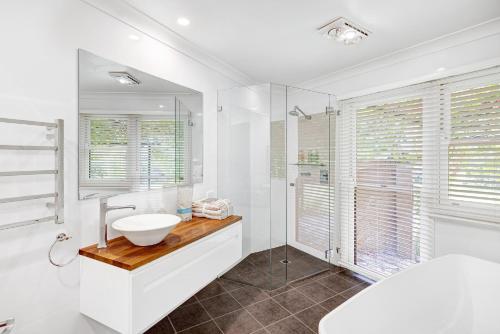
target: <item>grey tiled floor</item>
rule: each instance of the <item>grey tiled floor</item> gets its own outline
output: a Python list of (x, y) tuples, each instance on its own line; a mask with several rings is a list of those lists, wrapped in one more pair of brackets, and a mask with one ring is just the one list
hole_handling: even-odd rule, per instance
[[(248, 284), (269, 290), (278, 288), (284, 285), (288, 282), (300, 279), (323, 271), (328, 269), (328, 263), (322, 260), (312, 256), (296, 248), (286, 245), (250, 254), (242, 261), (223, 276), (225, 278)], [(285, 259), (289, 260), (287, 264), (281, 261)]]
[(172, 333), (193, 334), (251, 334), (306, 334), (317, 333), (319, 321), (322, 317), (370, 284), (361, 277), (339, 267), (331, 266), (328, 270), (314, 276), (292, 282), (277, 289), (268, 290), (246, 285), (222, 278), (215, 280), (154, 326), (146, 333), (153, 334), (168, 334)]

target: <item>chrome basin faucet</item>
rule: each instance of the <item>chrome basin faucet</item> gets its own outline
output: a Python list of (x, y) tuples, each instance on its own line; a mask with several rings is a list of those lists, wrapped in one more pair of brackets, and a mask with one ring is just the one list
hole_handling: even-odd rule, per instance
[(136, 205), (116, 206), (108, 206), (108, 197), (104, 198), (100, 198), (100, 209), (99, 232), (99, 238), (97, 248), (106, 248), (108, 239), (107, 238), (107, 227), (106, 220), (107, 212), (114, 210), (125, 209), (129, 209), (136, 210)]

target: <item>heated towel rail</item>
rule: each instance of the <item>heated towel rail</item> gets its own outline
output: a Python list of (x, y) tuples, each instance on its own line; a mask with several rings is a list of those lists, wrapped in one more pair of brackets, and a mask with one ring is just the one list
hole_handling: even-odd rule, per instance
[(44, 146), (22, 145), (0, 145), (0, 150), (31, 151), (54, 151), (55, 157), (55, 168), (50, 170), (11, 171), (4, 171), (0, 172), (0, 177), (11, 176), (40, 175), (54, 175), (55, 184), (54, 191), (55, 192), (22, 196), (4, 198), (0, 198), (0, 204), (48, 198), (53, 198), (55, 203), (48, 203), (47, 205), (54, 208), (54, 215), (2, 225), (0, 225), (0, 230), (8, 229), (35, 224), (44, 222), (53, 221), (58, 224), (63, 223), (64, 218), (63, 215), (64, 209), (63, 205), (64, 201), (64, 121), (58, 118), (54, 123), (4, 118), (0, 118), (0, 123), (8, 123), (32, 126), (37, 126), (46, 127), (48, 131), (53, 131), (53, 134), (48, 134), (47, 138), (55, 140), (53, 146), (46, 145)]

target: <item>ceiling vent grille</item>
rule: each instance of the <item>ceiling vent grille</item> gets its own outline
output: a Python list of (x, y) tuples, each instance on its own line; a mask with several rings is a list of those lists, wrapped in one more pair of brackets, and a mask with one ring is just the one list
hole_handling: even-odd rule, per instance
[(362, 40), (367, 38), (371, 34), (368, 30), (361, 27), (342, 17), (340, 17), (317, 29), (321, 34), (328, 38), (332, 38), (347, 45), (357, 44)]

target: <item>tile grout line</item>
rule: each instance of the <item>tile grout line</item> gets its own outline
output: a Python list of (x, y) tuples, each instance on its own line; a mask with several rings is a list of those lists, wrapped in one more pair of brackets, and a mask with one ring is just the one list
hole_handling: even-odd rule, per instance
[[(319, 284), (328, 289), (334, 292), (335, 292), (336, 296), (338, 294), (344, 293), (344, 292), (360, 285), (364, 283), (358, 282), (354, 285), (353, 286), (343, 290), (340, 292), (335, 291), (335, 290), (330, 288), (324, 284), (318, 281), (325, 278), (327, 277), (325, 277), (317, 280), (314, 280)], [(339, 276), (337, 277), (348, 282), (353, 283), (355, 283), (354, 282), (347, 280)], [(335, 275), (337, 274), (332, 274), (332, 276)], [(309, 285), (310, 283), (306, 284)]]
[(307, 310), (316, 306), (318, 306), (329, 313), (330, 311), (329, 311), (321, 305), (319, 304), (321, 303), (317, 303), (305, 309), (294, 314), (293, 314), (298, 321), (300, 322), (315, 333), (316, 333), (316, 330), (308, 326), (308, 325), (301, 321), (301, 319), (297, 317), (297, 313), (298, 314), (302, 312)]
[[(200, 301), (198, 301), (201, 306), (208, 315), (209, 316), (211, 320), (219, 330), (222, 333), (224, 333), (217, 323), (216, 322), (215, 320), (205, 307)], [(222, 288), (224, 289), (223, 286)]]
[[(264, 329), (265, 333), (269, 333), (263, 324), (257, 319), (253, 316), (251, 312), (248, 311), (246, 307), (241, 304), (237, 299), (232, 296), (231, 292), (227, 290), (224, 286), (221, 287), (225, 290), (226, 290), (229, 295), (242, 307), (244, 311), (248, 313), (258, 324), (262, 326), (263, 327), (253, 332), (256, 332), (261, 329)], [(258, 302), (251, 304), (250, 305), (256, 304)], [(237, 290), (232, 290), (234, 291), (238, 290), (236, 289)], [(269, 296), (270, 298), (272, 297), (270, 296)], [(266, 300), (268, 299), (263, 299)], [(262, 290), (261, 288), (260, 290)]]
[(219, 294), (214, 295), (209, 297), (203, 298), (201, 299), (197, 297), (197, 301), (200, 302), (205, 300), (210, 299), (214, 297), (216, 297), (222, 295), (226, 293), (228, 293), (228, 291), (225, 291)]
[[(349, 299), (341, 295), (344, 292), (358, 286), (363, 283), (359, 283), (351, 287), (340, 292), (338, 292), (324, 285), (318, 281), (326, 277), (318, 277), (311, 280), (311, 282), (303, 284), (298, 286), (294, 286), (289, 290), (283, 292), (271, 297), (272, 298), (294, 290), (295, 290), (306, 298), (314, 302), (314, 304), (300, 311), (294, 313), (290, 312), (293, 317), (302, 324), (308, 329), (314, 332), (317, 330), (312, 329), (299, 318), (296, 315), (300, 313), (313, 307), (318, 306), (329, 313), (330, 311), (320, 304), (324, 302), (329, 299), (339, 295), (344, 298)], [(324, 287), (330, 291), (334, 292), (334, 295), (322, 301), (318, 302), (310, 298), (300, 291), (298, 288), (309, 285), (315, 282)], [(285, 320), (291, 316), (282, 319), (279, 321)], [(275, 322), (267, 326), (275, 325)], [(336, 275), (336, 273), (332, 273), (332, 275)], [(344, 278), (338, 277), (342, 279)], [(280, 303), (276, 301), (278, 304)], [(330, 276), (325, 276), (328, 277)]]
[[(169, 314), (167, 317), (174, 331), (174, 333), (180, 333), (187, 330), (202, 324), (204, 324), (210, 321), (210, 320), (205, 321), (200, 323), (186, 328), (180, 331), (177, 330), (173, 324)], [(184, 305), (181, 305), (172, 311), (171, 313), (179, 308), (191, 305), (198, 303), (203, 308), (199, 300), (196, 296), (196, 294), (191, 297), (195, 299), (195, 301), (189, 304), (182, 306)]]
[[(351, 287), (340, 292), (338, 292), (330, 288), (319, 282), (323, 278), (336, 275), (341, 279), (349, 282), (353, 282), (337, 275), (340, 272), (331, 272), (331, 275), (323, 277), (318, 277), (311, 280), (311, 282), (302, 284), (297, 286), (288, 285), (291, 288), (287, 290), (272, 296), (266, 291), (260, 288), (250, 285), (246, 285), (230, 290), (218, 282), (217, 283), (225, 292), (201, 299), (195, 295), (193, 295), (196, 301), (191, 304), (198, 303), (209, 316), (211, 319), (193, 326), (183, 329), (181, 332), (206, 323), (213, 321), (218, 329), (223, 333), (224, 333), (215, 320), (226, 315), (240, 311), (240, 310), (232, 311), (217, 317), (212, 316), (201, 302), (202, 301), (219, 296), (226, 293), (233, 298), (244, 311), (245, 311), (262, 327), (254, 332), (263, 329), (268, 332), (267, 327), (275, 324), (292, 316), (298, 321), (309, 329), (313, 330), (300, 320), (296, 315), (306, 310), (315, 306), (318, 306), (322, 309), (328, 312), (326, 308), (320, 304), (331, 298), (335, 297), (339, 295), (347, 300), (348, 299), (341, 294), (346, 291), (354, 288), (364, 283), (363, 282), (359, 282)], [(248, 311), (247, 307), (267, 300), (270, 299), (277, 304), (283, 309), (290, 313), (290, 315), (284, 318), (265, 326), (259, 321)], [(275, 298), (276, 297), (294, 290), (305, 298), (315, 303), (314, 304), (300, 311), (293, 313), (280, 304)], [(260, 290), (268, 296), (268, 298), (243, 306), (231, 293), (247, 286), (253, 287)], [(332, 292), (334, 292), (334, 295), (320, 302), (316, 302), (299, 290), (298, 288), (309, 285), (315, 282)], [(168, 319), (175, 333), (181, 333), (176, 330), (169, 316)]]
[[(168, 320), (171, 325), (172, 329), (174, 330), (174, 334), (177, 333), (179, 333), (186, 330), (194, 327), (198, 325), (191, 326), (180, 331), (177, 330), (173, 324), (173, 323), (170, 317), (170, 314), (174, 311), (182, 307), (184, 303), (183, 303), (171, 312), (166, 316)], [(194, 294), (193, 296), (191, 297), (195, 299), (195, 302), (185, 305), (183, 306), (188, 306), (197, 303), (199, 303), (199, 301)], [(206, 321), (199, 324), (203, 324), (209, 321)], [(201, 303), (200, 304), (201, 306)]]
[(284, 321), (289, 318), (293, 318), (299, 322), (303, 325), (305, 326), (305, 328), (309, 330), (313, 333), (314, 333), (314, 331), (310, 329), (310, 327), (305, 324), (299, 319), (294, 315), (296, 314), (290, 314), (290, 315), (277, 321), (270, 324), (266, 327), (265, 328), (272, 326), (280, 322)]
[(171, 320), (169, 315), (167, 315), (167, 319), (170, 324), (172, 329), (174, 330), (174, 334), (178, 333), (178, 332), (174, 326)]
[[(308, 325), (304, 323), (301, 319), (296, 316), (300, 313), (315, 306), (318, 306), (328, 312), (328, 310), (319, 304), (321, 303), (329, 299), (330, 298), (325, 299), (324, 301), (318, 302), (315, 301), (310, 298), (304, 294), (299, 290), (296, 287), (295, 289), (299, 294), (303, 295), (306, 298), (313, 302), (314, 304), (300, 311), (294, 313), (290, 312), (293, 317), (307, 328), (315, 333), (316, 331), (308, 326)], [(294, 289), (292, 289), (285, 292), (283, 293), (285, 293), (289, 291), (293, 291)], [(312, 283), (316, 280), (314, 280), (310, 283)], [(334, 296), (330, 297), (331, 298)]]
[[(264, 327), (264, 329), (285, 319), (291, 316), (293, 316), (293, 314), (280, 304), (271, 297), (269, 298), (252, 304), (250, 305), (254, 305), (258, 303), (266, 301), (269, 299), (270, 299), (289, 314), (289, 316), (287, 316), (279, 320), (273, 322)], [(250, 314), (250, 315), (254, 316), (248, 310), (247, 310)], [(260, 323), (257, 319), (254, 320), (256, 320)], [(267, 329), (266, 332), (268, 332)], [(249, 304), (248, 306), (250, 306)]]
[[(308, 300), (313, 303), (310, 307), (314, 306), (315, 305), (318, 303), (314, 300), (313, 300), (298, 290), (295, 291), (300, 294), (304, 299)], [(290, 310), (289, 310), (278, 301), (274, 299), (275, 296), (272, 296), (273, 300), (288, 311), (290, 314), (294, 314), (293, 315), (298, 313), (301, 312), (309, 307), (307, 307), (304, 309), (300, 311), (295, 312), (295, 313)], [(285, 293), (292, 291), (293, 291), (293, 289), (286, 292)], [(281, 294), (280, 294), (276, 296), (278, 296), (283, 295)]]
[[(299, 322), (307, 328), (313, 330), (296, 316), (299, 314), (318, 305), (323, 311), (330, 312), (322, 303), (331, 298), (339, 296), (347, 300), (353, 297), (356, 293), (352, 296), (347, 297), (341, 294), (358, 287), (365, 283), (372, 285), (364, 280), (351, 279), (342, 277), (340, 274), (348, 269), (342, 268), (338, 271), (328, 270), (330, 274), (325, 276), (321, 275), (323, 272), (303, 278), (304, 279), (311, 279), (309, 283), (305, 283), (297, 285), (290, 285), (287, 283), (282, 287), (288, 287), (288, 289), (275, 295), (270, 294), (273, 290), (268, 291), (250, 284), (245, 284), (235, 280), (233, 281), (241, 286), (230, 290), (216, 280), (223, 279), (233, 283), (232, 279), (225, 279), (221, 277), (217, 277), (214, 281), (221, 287), (224, 292), (208, 297), (201, 299), (195, 294), (193, 297), (195, 301), (185, 306), (191, 305), (196, 303), (200, 305), (202, 309), (206, 312), (210, 319), (178, 331), (173, 324), (173, 322), (169, 315), (167, 315), (167, 320), (175, 333), (181, 333), (198, 326), (205, 324), (212, 321), (220, 331), (224, 333), (215, 320), (224, 316), (243, 310), (262, 327), (250, 333), (251, 334), (263, 330), (267, 333), (269, 333), (268, 327), (291, 317), (295, 318)], [(263, 301), (270, 300), (289, 313), (289, 315), (277, 321), (271, 323), (265, 326), (258, 320), (253, 315), (248, 309), (248, 307)], [(222, 295), (226, 293), (242, 308), (216, 317), (212, 316), (201, 302), (202, 301)], [(294, 290), (304, 298), (314, 303), (314, 304), (302, 310), (293, 313), (279, 303), (275, 298), (286, 293)], [(255, 288), (266, 294), (268, 298), (243, 306), (231, 293), (248, 286)], [(312, 284), (316, 282), (321, 286), (334, 293), (331, 297), (319, 302), (317, 302), (303, 293), (299, 288), (305, 286)], [(318, 281), (334, 275), (340, 279), (355, 284), (352, 286), (339, 292)], [(250, 259), (249, 263), (256, 267)]]
[(291, 288), (290, 289), (279, 293), (275, 295), (271, 296), (272, 297), (278, 296), (290, 291), (297, 290), (297, 287), (291, 286)]
[[(178, 333), (182, 334), (182, 333), (187, 331), (188, 330), (192, 329), (198, 326), (206, 324), (213, 321), (214, 320), (206, 320), (208, 321), (204, 321), (195, 325), (188, 327), (180, 331), (176, 331), (176, 333)], [(175, 328), (174, 329), (175, 331)]]
[(303, 322), (302, 321), (302, 320), (297, 317), (296, 316), (295, 314), (291, 316), (293, 316), (293, 317), (308, 329), (313, 333), (314, 333), (316, 332), (307, 325)]
[[(315, 303), (313, 306), (321, 303), (325, 301), (317, 302), (304, 294), (299, 288), (309, 285), (316, 282), (323, 287), (335, 293), (330, 298), (341, 294), (346, 291), (358, 286), (362, 284), (362, 282), (350, 288), (344, 290), (340, 292), (338, 292), (317, 281), (326, 277), (318, 277), (318, 278), (311, 280), (311, 282), (300, 285), (299, 286), (285, 285), (290, 287), (290, 289), (279, 293), (275, 295), (271, 295), (266, 291), (257, 287), (250, 285), (245, 285), (247, 286), (262, 290), (269, 295), (269, 297), (273, 299), (288, 292), (295, 291), (311, 301)], [(244, 287), (242, 287), (237, 289), (231, 290), (225, 290), (232, 295), (232, 292), (236, 291)], [(260, 302), (265, 300), (262, 300), (255, 302), (248, 305), (244, 306), (245, 308), (249, 306)], [(271, 293), (274, 290), (270, 290)]]

